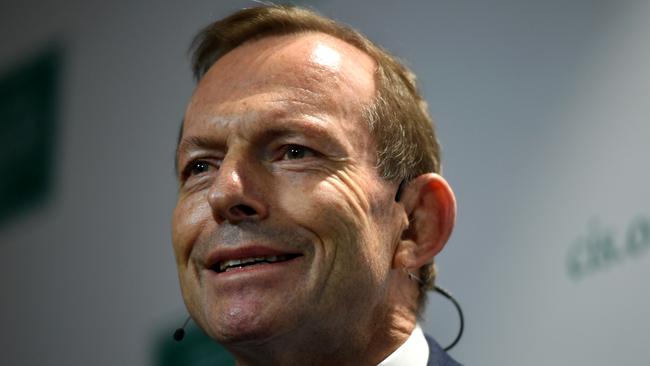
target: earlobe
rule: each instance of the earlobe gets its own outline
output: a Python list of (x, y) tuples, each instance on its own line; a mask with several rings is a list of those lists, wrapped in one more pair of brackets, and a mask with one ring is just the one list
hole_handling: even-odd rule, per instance
[(440, 252), (446, 243), (452, 231), (455, 222), (456, 206), (454, 194), (447, 182), (439, 174), (429, 173), (417, 177), (408, 183), (404, 188), (401, 198), (402, 203), (409, 219), (408, 227), (404, 230), (400, 244), (395, 252), (394, 267), (417, 268), (432, 261), (434, 256)]

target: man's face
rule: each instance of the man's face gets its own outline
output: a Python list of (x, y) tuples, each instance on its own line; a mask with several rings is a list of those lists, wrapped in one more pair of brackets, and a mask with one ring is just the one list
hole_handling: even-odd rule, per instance
[(380, 179), (376, 170), (376, 149), (366, 123), (361, 120), (360, 113), (375, 95), (374, 61), (364, 53), (337, 39), (318, 33), (265, 38), (242, 45), (221, 58), (201, 80), (187, 108), (182, 138), (178, 149), (179, 195), (173, 218), (173, 242), (183, 296), (192, 316), (209, 335), (226, 343), (269, 339), (286, 334), (306, 335), (316, 331), (333, 333), (359, 323), (386, 302), (389, 273), (395, 247), (400, 235), (398, 204), (394, 202), (396, 185)]

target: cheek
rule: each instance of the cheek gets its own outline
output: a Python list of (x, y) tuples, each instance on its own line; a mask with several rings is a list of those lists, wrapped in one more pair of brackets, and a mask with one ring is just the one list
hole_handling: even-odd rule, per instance
[(178, 201), (173, 213), (172, 222), (172, 241), (177, 263), (180, 269), (188, 264), (189, 256), (196, 238), (200, 235), (206, 221), (206, 215), (210, 216), (210, 211), (206, 201), (198, 195), (187, 197), (181, 197)]
[(195, 195), (195, 197), (180, 197), (173, 212), (172, 223), (172, 241), (176, 258), (177, 270), (183, 299), (188, 310), (198, 322), (203, 323), (203, 317), (201, 311), (201, 296), (198, 275), (195, 269), (192, 265), (190, 254), (206, 223), (206, 205), (201, 202), (199, 195)]
[[(295, 179), (290, 182), (286, 181), (279, 186), (284, 188), (278, 190), (278, 199), (277, 203), (283, 215), (290, 217), (292, 221), (314, 233), (323, 244), (323, 255), (327, 258), (346, 256), (348, 261), (352, 258), (356, 260), (367, 261), (368, 252), (374, 247), (377, 235), (376, 210), (376, 184), (369, 179), (362, 179), (361, 175), (348, 171), (334, 171), (327, 175), (322, 175), (318, 178)], [(364, 185), (363, 181), (370, 182)]]
[(336, 184), (337, 179), (328, 177), (316, 179), (305, 177), (305, 179), (295, 180), (282, 185), (287, 188), (278, 191), (278, 204), (284, 213), (300, 224), (315, 232), (320, 236), (343, 229), (347, 230), (357, 228), (360, 221), (364, 216), (359, 209), (359, 205), (352, 199), (348, 193), (340, 189), (340, 183)]
[(354, 241), (349, 242), (355, 250), (355, 260), (360, 261), (360, 265), (380, 276), (391, 262), (393, 249), (399, 237), (396, 233), (392, 224), (393, 210), (393, 201), (389, 187), (379, 182), (377, 177), (370, 177), (359, 172), (351, 171), (345, 171), (324, 181), (322, 185), (333, 196), (338, 197), (333, 202), (333, 206), (343, 220), (347, 223), (347, 227), (350, 232), (348, 238)]

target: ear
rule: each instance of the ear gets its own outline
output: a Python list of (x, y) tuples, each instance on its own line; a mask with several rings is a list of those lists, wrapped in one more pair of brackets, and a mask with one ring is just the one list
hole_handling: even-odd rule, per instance
[(428, 173), (417, 177), (408, 183), (404, 189), (400, 200), (408, 217), (408, 227), (403, 231), (401, 240), (393, 257), (393, 268), (418, 268), (432, 261), (434, 256), (441, 251), (449, 238), (455, 222), (456, 208), (456, 203), (454, 194), (446, 180), (436, 173)]

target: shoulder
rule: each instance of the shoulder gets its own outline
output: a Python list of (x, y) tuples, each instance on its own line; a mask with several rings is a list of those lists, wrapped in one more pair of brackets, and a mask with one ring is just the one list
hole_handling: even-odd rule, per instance
[(429, 357), (428, 361), (427, 366), (461, 366), (461, 364), (456, 361), (449, 356), (440, 346), (433, 338), (426, 334), (425, 333), (425, 338), (428, 344), (429, 348)]

